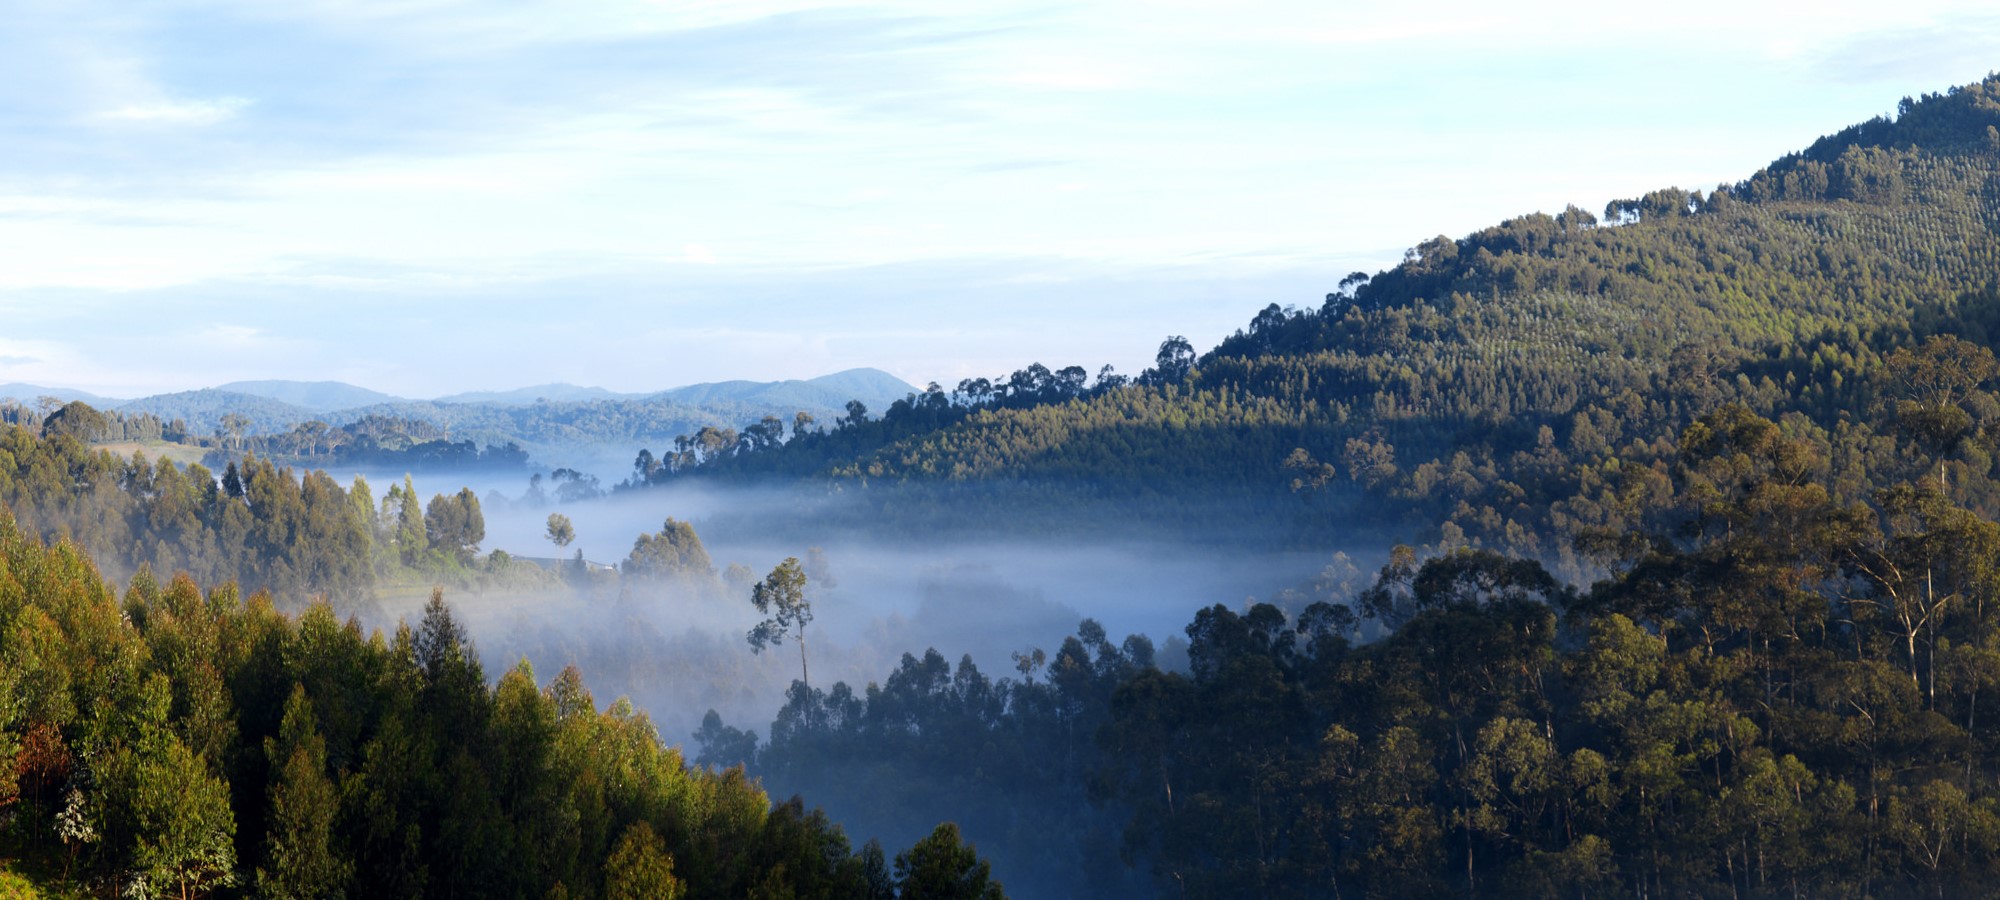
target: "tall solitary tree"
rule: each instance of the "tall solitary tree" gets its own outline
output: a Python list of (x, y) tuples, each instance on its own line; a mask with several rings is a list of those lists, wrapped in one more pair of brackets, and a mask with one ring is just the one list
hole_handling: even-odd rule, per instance
[(788, 637), (798, 644), (801, 657), (801, 682), (809, 685), (805, 629), (813, 619), (813, 612), (806, 594), (807, 577), (797, 557), (789, 557), (752, 588), (752, 601), (759, 613), (768, 616), (748, 633), (748, 640), (754, 651), (760, 652), (768, 646), (781, 645)]
[(1163, 341), (1156, 355), (1155, 375), (1158, 380), (1164, 383), (1179, 383), (1185, 381), (1192, 371), (1196, 358), (1196, 354), (1192, 345), (1185, 336), (1173, 335)]
[(560, 551), (574, 541), (576, 534), (571, 520), (565, 515), (558, 513), (551, 513), (547, 520), (547, 537)]
[(218, 431), (220, 436), (224, 438), (227, 443), (233, 445), (235, 449), (242, 450), (245, 435), (252, 424), (252, 420), (240, 413), (230, 412), (222, 416)]

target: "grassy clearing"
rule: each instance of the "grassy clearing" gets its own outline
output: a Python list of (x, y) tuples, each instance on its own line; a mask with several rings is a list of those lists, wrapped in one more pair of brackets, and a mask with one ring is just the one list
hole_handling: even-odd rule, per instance
[(148, 458), (156, 461), (163, 458), (170, 459), (179, 464), (186, 465), (197, 462), (208, 452), (207, 448), (160, 441), (127, 441), (95, 444), (98, 449), (108, 450), (119, 456), (130, 457), (136, 452), (143, 452)]

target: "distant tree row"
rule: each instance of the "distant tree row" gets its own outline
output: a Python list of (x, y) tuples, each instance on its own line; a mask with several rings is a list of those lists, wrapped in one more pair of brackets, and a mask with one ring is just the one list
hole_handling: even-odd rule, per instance
[(408, 479), (391, 487), (378, 504), (363, 478), (345, 489), (320, 470), (298, 473), (253, 455), (227, 465), (219, 477), (198, 463), (186, 466), (97, 450), (59, 426), (44, 439), (21, 427), (0, 426), (0, 504), (12, 510), (21, 528), (46, 539), (70, 541), (102, 561), (114, 577), (129, 577), (143, 567), (159, 573), (182, 572), (217, 583), (233, 580), (252, 590), (269, 590), (293, 603), (320, 594), (345, 604), (370, 598), (378, 580), (407, 577), (459, 580), (473, 575), (475, 554), (484, 537), (484, 519), (477, 496), (466, 490), (421, 501)]
[(21, 427), (43, 434), (67, 433), (87, 442), (134, 442), (163, 441), (173, 443), (189, 442), (193, 437), (186, 423), (179, 419), (164, 421), (158, 416), (148, 413), (127, 414), (114, 410), (100, 411), (81, 401), (64, 402), (53, 396), (42, 396), (30, 405), (11, 399), (0, 399), (0, 424)]
[(370, 414), (338, 428), (317, 420), (296, 423), (289, 431), (246, 435), (238, 423), (226, 420), (215, 442), (219, 445), (203, 461), (218, 467), (246, 452), (299, 464), (419, 471), (462, 471), (471, 470), (524, 471), (531, 465), (528, 455), (514, 440), (482, 449), (472, 440), (451, 441), (447, 432), (430, 421)]
[[(879, 419), (872, 419), (866, 405), (857, 400), (848, 402), (845, 415), (826, 428), (804, 410), (794, 414), (789, 438), (782, 418), (768, 415), (740, 430), (712, 425), (675, 438), (672, 448), (657, 456), (648, 448), (639, 450), (631, 477), (621, 486), (631, 488), (661, 483), (705, 467), (707, 472), (725, 468), (740, 474), (771, 474), (773, 462), (781, 472), (787, 459), (834, 457), (881, 442), (886, 434), (918, 435), (961, 423), (983, 410), (1022, 409), (1089, 399), (1123, 388), (1133, 381), (1104, 365), (1093, 379), (1085, 367), (1069, 366), (1056, 371), (1036, 362), (1003, 378), (967, 378), (951, 392), (932, 382), (923, 391), (893, 402)], [(772, 452), (794, 442), (798, 450), (790, 455)]]

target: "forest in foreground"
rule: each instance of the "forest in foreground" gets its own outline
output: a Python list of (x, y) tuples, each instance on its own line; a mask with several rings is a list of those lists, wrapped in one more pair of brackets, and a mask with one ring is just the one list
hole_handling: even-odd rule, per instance
[(0, 513), (0, 817), (0, 868), (23, 867), (59, 896), (178, 897), (880, 897), (1000, 897), (986, 866), (949, 823), (893, 857), (874, 841), (855, 849), (836, 825), (797, 799), (776, 803), (740, 771), (690, 767), (623, 698), (601, 709), (572, 667), (541, 683), (526, 663), (489, 680), (439, 592), (416, 624), (366, 635), (321, 601), (295, 616), (278, 613), (265, 593), (244, 598), (232, 584), (204, 592), (184, 574), (164, 585), (142, 570), (119, 596), (74, 545), (44, 546)]

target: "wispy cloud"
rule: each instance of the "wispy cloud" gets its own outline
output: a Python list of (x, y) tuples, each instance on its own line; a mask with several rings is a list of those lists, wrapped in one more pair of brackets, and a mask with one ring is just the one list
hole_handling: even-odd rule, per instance
[(260, 329), (250, 326), (235, 324), (216, 324), (199, 331), (198, 337), (208, 343), (239, 347), (253, 346), (261, 343), (264, 335)]
[[(1870, 31), (1829, 46), (1806, 49), (1793, 44), (1793, 57), (1805, 57), (1816, 71), (1829, 78), (1849, 83), (1918, 78), (1940, 71), (1957, 71), (1967, 79), (2000, 68), (1994, 49), (2000, 46), (2000, 16), (1989, 12), (1945, 16), (1929, 22), (1916, 22), (1905, 26)], [(1927, 90), (1939, 90), (1950, 85), (1933, 85)]]
[(98, 118), (116, 122), (198, 126), (212, 125), (233, 118), (252, 104), (250, 100), (239, 97), (225, 97), (211, 100), (185, 101), (163, 101), (123, 106), (103, 112)]
[[(336, 370), (307, 352), (329, 320), (348, 318), (425, 337), (379, 353), (360, 325), (341, 325), (339, 346), (370, 348), (367, 363), (425, 377), (408, 358), (471, 374), (453, 389), (520, 374), (457, 354), (452, 328), (573, 372), (614, 364), (616, 354), (568, 355), (529, 341), (573, 319), (583, 329), (663, 305), (706, 328), (775, 320), (798, 332), (936, 317), (964, 322), (968, 342), (926, 346), (849, 336), (795, 359), (780, 351), (715, 354), (691, 337), (673, 365), (629, 375), (632, 388), (825, 364), (988, 369), (1041, 356), (1080, 362), (1158, 343), (1153, 331), (1216, 335), (1263, 302), (1308, 302), (1345, 272), (1385, 264), (1430, 234), (1461, 234), (1512, 214), (1737, 178), (1815, 136), (1892, 107), (1896, 98), (1976, 76), (2000, 31), (1973, 0), (1829, 0), (1811, 17), (1786, 4), (1695, 0), (1671, 10), (1563, 0), (1495, 10), (1484, 0), (1444, 0), (1420, 7), (1251, 0), (1227, 8), (1197, 0), (1119, 0), (1067, 5), (1007, 0), (867, 0), (834, 9), (810, 0), (296, 0), (29, 0), (0, 19), (0, 307), (24, 297), (45, 308), (97, 296), (121, 311), (171, 298), (179, 319), (241, 328), (181, 335), (218, 356)], [(7, 326), (27, 336), (108, 328), (99, 317)], [(51, 372), (71, 357), (1, 346)], [(1062, 329), (1016, 327), (1032, 313), (1067, 323)], [(1785, 35), (1793, 55), (1774, 56), (1771, 35)]]

